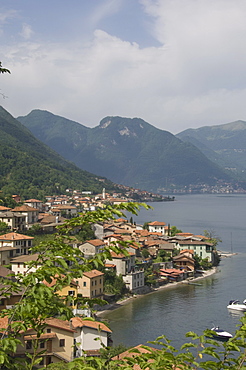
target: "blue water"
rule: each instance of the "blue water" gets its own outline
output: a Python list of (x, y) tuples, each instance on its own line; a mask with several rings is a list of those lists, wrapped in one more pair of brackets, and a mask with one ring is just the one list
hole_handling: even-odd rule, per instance
[(158, 336), (163, 335), (170, 339), (175, 347), (179, 347), (186, 341), (185, 332), (192, 331), (201, 334), (203, 330), (208, 329), (216, 325), (233, 334), (240, 323), (241, 314), (230, 313), (226, 307), (230, 299), (246, 299), (245, 281), (246, 273), (245, 264), (246, 258), (245, 235), (246, 211), (246, 195), (184, 195), (176, 197), (176, 201), (170, 202), (152, 203), (153, 210), (141, 210), (138, 217), (134, 217), (134, 221), (141, 224), (147, 221), (163, 221), (176, 226), (184, 232), (191, 232), (195, 234), (202, 234), (204, 230), (212, 231), (223, 240), (218, 246), (218, 250), (231, 251), (239, 253), (232, 257), (222, 259), (218, 273), (198, 282), (202, 285), (181, 285), (158, 291), (133, 300), (128, 304), (105, 316), (110, 322), (110, 326), (113, 331), (113, 339), (115, 345), (122, 343), (128, 346), (132, 346), (146, 343), (150, 340), (155, 340)]

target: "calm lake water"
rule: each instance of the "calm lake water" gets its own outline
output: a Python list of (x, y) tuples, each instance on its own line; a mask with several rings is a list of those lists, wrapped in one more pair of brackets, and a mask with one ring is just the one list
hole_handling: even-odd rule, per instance
[(158, 336), (163, 335), (170, 339), (175, 347), (179, 347), (186, 341), (185, 332), (193, 331), (200, 335), (204, 329), (209, 329), (216, 324), (225, 330), (234, 333), (242, 314), (231, 314), (226, 307), (230, 299), (242, 300), (246, 298), (245, 280), (246, 274), (245, 262), (246, 258), (245, 235), (246, 225), (246, 195), (183, 195), (176, 198), (175, 202), (168, 202), (152, 203), (153, 210), (146, 211), (142, 209), (137, 217), (133, 217), (135, 222), (142, 224), (147, 221), (163, 221), (167, 224), (174, 225), (184, 232), (191, 232), (195, 234), (202, 234), (204, 230), (214, 231), (223, 241), (217, 247), (223, 251), (231, 251), (239, 253), (232, 257), (222, 259), (218, 273), (199, 281), (199, 285), (183, 285), (166, 289), (143, 296), (116, 310), (111, 312), (105, 316), (109, 320), (113, 335), (114, 345), (122, 343), (128, 346), (134, 346), (140, 344), (145, 344), (149, 341), (155, 340)]

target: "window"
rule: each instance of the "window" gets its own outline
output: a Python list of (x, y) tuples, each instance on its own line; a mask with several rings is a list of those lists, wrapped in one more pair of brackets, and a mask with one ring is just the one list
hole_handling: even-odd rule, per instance
[(95, 285), (97, 285), (97, 280), (95, 280)]
[(47, 333), (51, 333), (51, 329), (49, 328), (47, 328)]
[(41, 341), (40, 344), (40, 348), (45, 348), (45, 341)]
[(20, 249), (16, 249), (16, 253), (20, 253)]
[(100, 285), (102, 283), (102, 279), (100, 277)]
[(74, 296), (75, 292), (76, 291), (68, 291), (68, 295), (70, 296)]
[(65, 339), (60, 339), (59, 341), (59, 345), (60, 347), (64, 347), (65, 345)]
[(29, 339), (26, 343), (26, 349), (32, 349), (32, 341), (30, 340)]
[(86, 287), (86, 282), (83, 282), (83, 286)]

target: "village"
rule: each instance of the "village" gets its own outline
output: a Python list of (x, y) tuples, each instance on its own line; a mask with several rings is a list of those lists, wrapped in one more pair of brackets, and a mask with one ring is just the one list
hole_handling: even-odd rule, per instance
[[(120, 247), (127, 242), (126, 247), (127, 253), (117, 253), (111, 250), (111, 257), (105, 260), (103, 269), (93, 269), (84, 273), (56, 293), (62, 297), (70, 297), (69, 305), (73, 312), (73, 318), (68, 322), (56, 317), (47, 318), (45, 333), (40, 336), (39, 343), (40, 351), (44, 351), (39, 367), (48, 365), (55, 362), (69, 362), (76, 358), (84, 355), (91, 356), (100, 356), (100, 348), (112, 346), (112, 333), (109, 327), (102, 322), (96, 313), (104, 310), (104, 306), (96, 305), (92, 308), (78, 305), (76, 298), (81, 297), (91, 299), (102, 299), (110, 305), (120, 297), (111, 293), (105, 283), (105, 277), (109, 273), (121, 278), (124, 283), (125, 298), (147, 293), (156, 288), (177, 282), (185, 281), (189, 282), (197, 276), (203, 274), (203, 268), (210, 268), (218, 263), (218, 256), (214, 245), (207, 236), (197, 235), (187, 232), (181, 232), (176, 228), (161, 220), (152, 221), (145, 225), (139, 225), (122, 217), (105, 222), (100, 222), (90, 225), (95, 237), (82, 241), (73, 242), (72, 248), (82, 251), (83, 256), (88, 260), (101, 253), (112, 244)], [(100, 194), (93, 196), (70, 190), (68, 195), (46, 197), (46, 203), (36, 199), (23, 200), (15, 194), (13, 198), (19, 205), (14, 208), (0, 206), (0, 222), (7, 224), (8, 231), (0, 236), (0, 276), (3, 281), (13, 280), (20, 275), (30, 274), (40, 267), (37, 263), (31, 270), (28, 262), (38, 260), (38, 253), (33, 254), (31, 250), (35, 240), (35, 236), (29, 236), (27, 231), (36, 230), (45, 234), (55, 234), (58, 225), (62, 225), (69, 219), (80, 217), (85, 212), (102, 208), (109, 204), (119, 204), (130, 199), (120, 198), (118, 194), (111, 196), (104, 191)], [(35, 331), (22, 332), (20, 339), (22, 344), (17, 347), (16, 355), (23, 355), (27, 352), (33, 353), (33, 340), (38, 338)], [(21, 299), (23, 292), (18, 290), (15, 294), (0, 297), (0, 311), (13, 307)], [(9, 321), (4, 316), (0, 320), (1, 329), (7, 327)], [(55, 285), (55, 278), (50, 281), (42, 281), (48, 286)]]

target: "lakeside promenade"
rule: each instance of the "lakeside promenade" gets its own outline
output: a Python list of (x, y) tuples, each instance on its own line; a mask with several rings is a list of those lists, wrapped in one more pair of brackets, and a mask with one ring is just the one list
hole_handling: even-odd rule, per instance
[(97, 311), (96, 316), (98, 317), (102, 317), (110, 312), (119, 308), (129, 303), (133, 300), (142, 297), (143, 295), (147, 295), (152, 294), (164, 289), (172, 289), (178, 286), (191, 283), (195, 283), (200, 280), (204, 279), (218, 272), (218, 267), (214, 267), (210, 269), (205, 271), (204, 272), (202, 276), (200, 276), (196, 277), (191, 280), (183, 280), (178, 282), (168, 283), (157, 288), (152, 289), (144, 294), (134, 295), (118, 301), (114, 303), (103, 306), (104, 307), (105, 307), (103, 310)]

